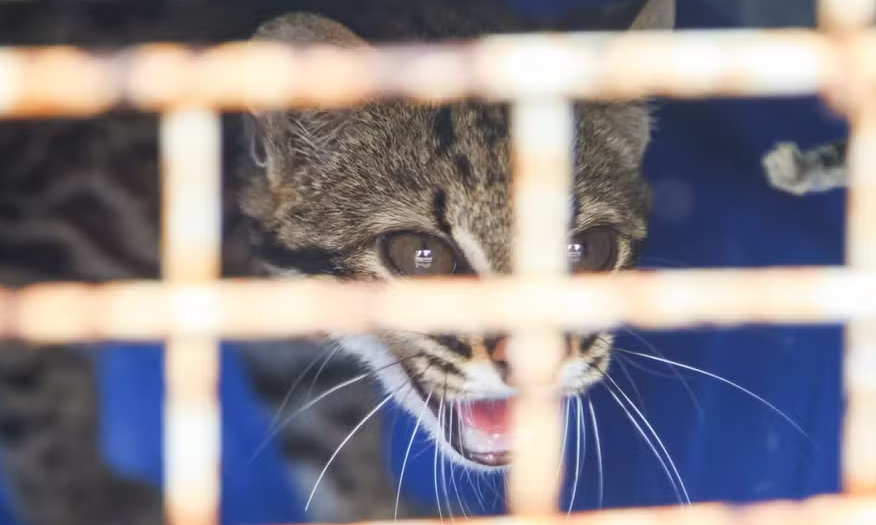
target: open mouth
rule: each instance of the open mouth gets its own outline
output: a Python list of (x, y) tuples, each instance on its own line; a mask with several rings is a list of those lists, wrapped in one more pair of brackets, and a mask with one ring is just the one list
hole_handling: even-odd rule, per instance
[(509, 406), (508, 399), (467, 399), (463, 400), (447, 400), (442, 403), (429, 403), (444, 430), (446, 439), (457, 452), (467, 459), (483, 466), (496, 467), (507, 465), (510, 461), (509, 422)]

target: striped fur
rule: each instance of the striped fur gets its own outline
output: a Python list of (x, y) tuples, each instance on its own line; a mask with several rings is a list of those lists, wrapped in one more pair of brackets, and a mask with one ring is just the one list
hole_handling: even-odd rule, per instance
[[(18, 287), (37, 282), (72, 280), (96, 282), (158, 276), (158, 140), (156, 117), (120, 111), (91, 120), (0, 121), (0, 284)], [(114, 473), (101, 457), (97, 434), (99, 408), (90, 358), (77, 346), (31, 348), (17, 341), (0, 342), (0, 447), (4, 473), (23, 521), (32, 525), (132, 525), (161, 522), (161, 496), (151, 487)], [(288, 11), (312, 9), (345, 20), (373, 41), (395, 41), (413, 38), (470, 37), (486, 31), (501, 32), (543, 28), (521, 23), (494, 0), (266, 0), (32, 1), (5, 3), (0, 0), (0, 44), (66, 44), (112, 47), (142, 41), (174, 40), (200, 44), (248, 38), (261, 22)], [(507, 185), (507, 167), (499, 159), (507, 141), (507, 116), (502, 110), (463, 106), (452, 111), (420, 111), (411, 121), (419, 126), (410, 136), (434, 143), (445, 179), (459, 174), (461, 194), (478, 187), (478, 224), (508, 229), (508, 209), (490, 208), (486, 185)], [(631, 181), (647, 137), (644, 108), (634, 103), (615, 110), (594, 106), (590, 111), (595, 120), (577, 159), (604, 174), (604, 180), (586, 179), (578, 189), (578, 205), (609, 210), (638, 238), (644, 235), (644, 192), (637, 184), (615, 185), (610, 175), (621, 173)], [(331, 250), (289, 253), (290, 230), (262, 221), (250, 239), (250, 220), (260, 221), (258, 185), (249, 185), (247, 218), (236, 205), (240, 180), (238, 166), (249, 164), (249, 144), (241, 133), (239, 115), (226, 115), (224, 155), (225, 172), (223, 276), (263, 275), (262, 255), (274, 262), (292, 256), (300, 268), (312, 263), (322, 268), (337, 254)], [(391, 517), (396, 493), (384, 466), (379, 422), (361, 429), (348, 452), (338, 457), (322, 485), (312, 518), (319, 521), (349, 521)], [(307, 424), (290, 425), (279, 439), (300, 485), (306, 488), (345, 435), (375, 404), (374, 390), (364, 382), (307, 411)], [(288, 413), (308, 400), (304, 387), (284, 406), (287, 389), (312, 359), (325, 356), (326, 347), (306, 342), (283, 342), (280, 349), (251, 344), (242, 354), (255, 383), (269, 404)], [(360, 364), (336, 355), (317, 373), (312, 369), (301, 383), (321, 392), (362, 371)], [(590, 29), (595, 20), (586, 12), (544, 25), (561, 29)], [(437, 193), (430, 196), (428, 215), (445, 218), (461, 209)], [(614, 10), (597, 27), (619, 29), (638, 7)], [(412, 189), (421, 173), (398, 171), (392, 184)], [(497, 244), (486, 253), (504, 269), (507, 247)], [(473, 143), (466, 130), (473, 118), (488, 142)], [(360, 220), (362, 210), (351, 207), (344, 223)], [(424, 513), (404, 504), (398, 517)], [(345, 258), (336, 268), (355, 269), (356, 261)], [(623, 165), (620, 173), (609, 167)]]

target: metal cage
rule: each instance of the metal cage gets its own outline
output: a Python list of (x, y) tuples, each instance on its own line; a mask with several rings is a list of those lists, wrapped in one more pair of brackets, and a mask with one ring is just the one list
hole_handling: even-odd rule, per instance
[[(558, 523), (556, 462), (560, 454), (561, 420), (556, 399), (539, 395), (558, 367), (562, 327), (608, 328), (623, 323), (650, 328), (750, 322), (847, 322), (844, 383), (847, 400), (843, 441), (843, 494), (796, 503), (778, 502), (735, 508), (712, 504), (681, 508), (619, 510), (573, 514), (569, 519), (576, 524), (876, 524), (876, 298), (855, 292), (876, 286), (876, 34), (868, 28), (876, 9), (876, 0), (820, 0), (818, 30), (686, 31), (486, 37), (470, 44), (381, 47), (367, 52), (323, 47), (296, 49), (271, 44), (226, 44), (198, 53), (175, 45), (141, 46), (123, 55), (97, 55), (71, 47), (0, 48), (0, 117), (94, 116), (123, 102), (136, 109), (162, 112), (163, 222), (163, 281), (97, 285), (61, 283), (0, 292), (0, 334), (44, 342), (110, 338), (121, 340), (166, 338), (166, 508), (171, 524), (210, 525), (217, 522), (220, 446), (217, 389), (217, 339), (228, 336), (288, 336), (322, 330), (362, 331), (380, 327), (417, 330), (502, 329), (513, 333), (509, 360), (520, 373), (521, 395), (512, 405), (514, 461), (509, 480), (510, 517), (483, 519), (496, 523)], [(433, 279), (393, 284), (352, 284), (320, 280), (264, 284), (257, 280), (219, 281), (220, 109), (337, 105), (396, 94), (434, 102), (475, 95), (512, 103), (517, 235), (513, 276), (475, 281)], [(848, 267), (669, 271), (569, 278), (564, 271), (566, 195), (570, 180), (571, 98), (614, 99), (654, 95), (685, 97), (812, 94), (825, 95), (852, 123), (848, 220)], [(417, 309), (405, 308), (412, 298), (427, 292), (433, 300)], [(308, 306), (288, 318), (281, 304)], [(270, 309), (257, 306), (268, 293)], [(338, 302), (348, 305), (342, 312), (331, 306)]]

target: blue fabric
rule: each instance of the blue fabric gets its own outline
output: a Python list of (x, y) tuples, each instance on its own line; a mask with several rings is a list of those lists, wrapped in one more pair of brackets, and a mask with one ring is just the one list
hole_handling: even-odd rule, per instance
[[(751, 327), (740, 329), (621, 333), (617, 345), (627, 350), (655, 354), (728, 378), (769, 401), (803, 428), (807, 437), (762, 403), (716, 379), (680, 369), (688, 387), (661, 364), (631, 355), (616, 361), (611, 375), (644, 413), (671, 454), (692, 500), (754, 501), (775, 498), (796, 498), (838, 491), (838, 443), (840, 410), (840, 331), (838, 327)], [(767, 186), (758, 160), (778, 140), (791, 139), (807, 147), (843, 135), (846, 129), (813, 98), (659, 102), (659, 126), (646, 161), (646, 175), (655, 188), (655, 208), (643, 264), (652, 267), (709, 267), (830, 264), (843, 262), (843, 192), (801, 198), (785, 195)], [(268, 417), (228, 347), (224, 348), (222, 373), (223, 427), (223, 524), (302, 522), (300, 492), (290, 485), (276, 447), (268, 447), (253, 463), (249, 458), (267, 433)], [(158, 483), (161, 478), (161, 357), (157, 345), (113, 345), (100, 357), (104, 399), (104, 438), (109, 459), (122, 470)], [(602, 494), (589, 412), (584, 411), (587, 441), (578, 484), (567, 475), (564, 498), (577, 509), (674, 503), (680, 499), (654, 455), (605, 388), (596, 388), (591, 398), (597, 416), (604, 469)], [(502, 513), (502, 483), (496, 478), (479, 478), (438, 461), (433, 448), (418, 432), (402, 484), (405, 493), (429, 506), (438, 498), (460, 501), (469, 513)], [(387, 442), (392, 470), (398, 478), (414, 424), (414, 419), (393, 408), (387, 423), (392, 439)], [(721, 19), (700, 0), (679, 0), (679, 27), (729, 27), (734, 21)], [(513, 1), (538, 14), (573, 4), (571, 0)], [(567, 451), (571, 466), (576, 459), (573, 421)], [(0, 504), (0, 522), (9, 523), (8, 507)]]
[[(840, 327), (748, 327), (735, 329), (620, 333), (617, 347), (659, 356), (727, 378), (768, 401), (802, 427), (805, 437), (771, 408), (721, 381), (682, 369), (688, 388), (665, 366), (652, 360), (621, 354), (610, 374), (641, 409), (672, 456), (692, 501), (750, 502), (774, 498), (799, 498), (839, 490), (838, 442), (841, 407), (840, 382)], [(654, 188), (655, 205), (643, 265), (654, 268), (842, 264), (844, 192), (799, 198), (770, 189), (760, 166), (760, 157), (779, 140), (792, 140), (806, 147), (844, 135), (847, 130), (814, 98), (690, 101), (659, 101), (657, 115), (660, 123), (646, 160), (645, 173)], [(605, 388), (596, 388), (592, 395), (601, 441), (604, 476), (601, 502), (599, 468), (593, 435), (589, 432), (577, 486), (571, 473), (565, 481), (565, 504), (575, 509), (676, 503), (681, 499), (652, 451)], [(466, 511), (491, 514), (503, 512), (500, 479), (475, 479), (435, 460), (434, 448), (419, 436), (408, 464), (403, 489), (424, 503), (434, 505), (438, 498), (461, 502)], [(679, 0), (678, 22), (680, 28), (733, 27), (702, 2)], [(414, 427), (413, 418), (401, 415), (394, 426), (393, 469), (401, 471), (408, 436)], [(566, 449), (569, 463), (575, 471), (575, 426), (572, 422)], [(560, 0), (527, 5), (542, 14), (553, 5), (569, 4)], [(586, 404), (583, 427), (592, 432)]]
[[(270, 414), (260, 403), (234, 354), (232, 345), (224, 345), (221, 356), (220, 395), (222, 406), (221, 436), (223, 449), (221, 479), (223, 494), (220, 519), (226, 524), (261, 523), (295, 523), (304, 521), (303, 504), (299, 499), (297, 487), (292, 486), (284, 464), (276, 447), (267, 447), (255, 457), (255, 452), (267, 434)], [(111, 345), (101, 354), (99, 374), (103, 391), (103, 440), (107, 459), (122, 472), (161, 486), (162, 475), (163, 383), (162, 375), (163, 355), (160, 345)]]

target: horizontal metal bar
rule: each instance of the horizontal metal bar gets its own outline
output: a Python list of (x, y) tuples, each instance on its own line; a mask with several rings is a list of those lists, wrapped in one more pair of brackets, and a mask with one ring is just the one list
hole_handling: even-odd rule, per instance
[(523, 330), (532, 329), (605, 329), (625, 323), (643, 328), (677, 328), (704, 325), (729, 326), (744, 323), (822, 323), (876, 317), (876, 271), (851, 271), (838, 267), (810, 267), (731, 270), (672, 270), (575, 277), (571, 279), (502, 278), (475, 280), (466, 278), (409, 280), (395, 283), (343, 283), (321, 278), (298, 281), (261, 281), (229, 280), (200, 285), (171, 285), (158, 282), (140, 282), (91, 285), (74, 283), (36, 285), (16, 292), (0, 291), (0, 336), (16, 336), (43, 341), (116, 339), (121, 340), (148, 340), (173, 335), (269, 338), (337, 331), (356, 332), (383, 329), (434, 331)]
[[(508, 516), (477, 518), (468, 518), (465, 523), (473, 525), (720, 525), (871, 525), (876, 522), (876, 498), (855, 498), (839, 496), (820, 496), (801, 501), (777, 501), (738, 506), (709, 503), (684, 506), (614, 509), (567, 514), (557, 514), (542, 516)], [(381, 522), (364, 522), (359, 525), (440, 525), (440, 520), (400, 520)]]
[(826, 36), (807, 30), (717, 30), (699, 31), (516, 35), (491, 36), (467, 43), (419, 44), (343, 50), (327, 47), (293, 48), (269, 43), (232, 42), (199, 51), (173, 44), (152, 44), (114, 52), (101, 53), (68, 47), (0, 48), (0, 117), (90, 116), (123, 105), (153, 112), (193, 104), (227, 110), (301, 106), (346, 106), (369, 99), (402, 95), (429, 102), (476, 96), (503, 101), (532, 95), (580, 98), (635, 98), (654, 95), (686, 97), (808, 94), (842, 83), (848, 62), (842, 59), (851, 41), (863, 51), (854, 64), (858, 74), (873, 78), (876, 32), (851, 37), (840, 46)]

